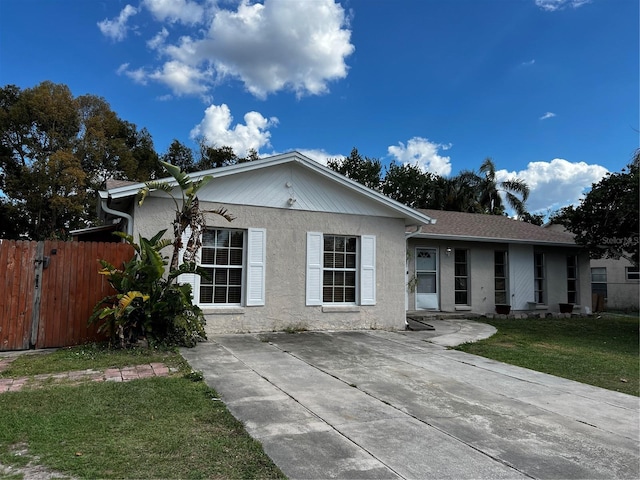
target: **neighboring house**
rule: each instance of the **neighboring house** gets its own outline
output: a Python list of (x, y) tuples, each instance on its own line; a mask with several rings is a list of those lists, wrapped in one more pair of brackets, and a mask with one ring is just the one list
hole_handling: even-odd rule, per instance
[(431, 210), (419, 210), (424, 214), (438, 221), (434, 224), (427, 225), (408, 234), (407, 265), (409, 289), (406, 300), (408, 310), (469, 311), (479, 313), (493, 313), (498, 305), (509, 305), (511, 312), (560, 312), (560, 304), (574, 304), (574, 311), (591, 312), (591, 297), (589, 259), (588, 254), (576, 245), (571, 234), (541, 227), (502, 216)]
[[(230, 223), (216, 215), (206, 214), (207, 229), (204, 234), (198, 262), (211, 274), (209, 280), (195, 276), (181, 279), (193, 283), (194, 300), (204, 311), (207, 320), (206, 333), (281, 330), (287, 328), (325, 329), (354, 329), (363, 328), (402, 329), (405, 323), (405, 229), (432, 222), (430, 217), (367, 188), (295, 152), (190, 175), (194, 180), (208, 173), (215, 178), (198, 192), (201, 210), (212, 210), (222, 205), (236, 218)], [(128, 231), (137, 239), (139, 234), (149, 239), (161, 229), (171, 229), (175, 208), (173, 201), (163, 192), (152, 192), (142, 207), (138, 207), (135, 197), (142, 184), (120, 184), (101, 193), (101, 216), (106, 220), (122, 217), (126, 220)]]
[[(638, 267), (633, 265), (629, 260), (623, 258), (617, 259), (603, 259), (590, 259), (590, 275), (593, 311), (619, 310), (624, 311), (633, 311), (637, 312), (640, 307), (640, 273)], [(567, 231), (561, 224), (546, 224), (545, 228), (557, 231)]]
[(594, 310), (598, 311), (611, 310), (633, 311), (637, 312), (639, 308), (640, 288), (640, 275), (638, 267), (627, 260), (622, 258), (617, 260), (613, 259), (591, 259), (591, 281)]
[[(208, 174), (215, 178), (198, 192), (202, 211), (223, 206), (236, 218), (230, 223), (215, 214), (206, 214), (206, 228), (197, 262), (209, 272), (209, 277), (183, 276), (180, 280), (193, 284), (194, 302), (202, 308), (207, 320), (206, 333), (267, 331), (287, 329), (403, 329), (407, 310), (493, 312), (497, 304), (508, 304), (513, 311), (558, 312), (560, 303), (571, 303), (584, 312), (591, 307), (588, 256), (576, 246), (571, 235), (498, 216), (427, 210), (417, 211), (365, 187), (294, 151), (251, 162), (190, 174), (194, 180)], [(118, 182), (101, 192), (100, 215), (107, 221), (118, 221), (136, 240), (139, 235), (149, 238), (165, 228), (169, 238), (176, 205), (164, 192), (152, 192), (141, 208), (135, 200), (142, 183)]]

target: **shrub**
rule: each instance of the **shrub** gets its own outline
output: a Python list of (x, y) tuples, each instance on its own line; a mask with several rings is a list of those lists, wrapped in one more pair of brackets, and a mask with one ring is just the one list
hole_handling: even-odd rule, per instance
[(198, 342), (206, 339), (204, 328), (205, 320), (200, 308), (192, 303), (191, 284), (180, 284), (175, 281), (180, 274), (205, 274), (194, 262), (185, 262), (178, 267), (170, 269), (165, 277), (165, 269), (168, 264), (168, 257), (163, 257), (160, 250), (172, 244), (170, 240), (161, 239), (167, 230), (162, 230), (149, 240), (141, 236), (137, 245), (129, 234), (115, 233), (135, 248), (136, 253), (133, 259), (125, 263), (121, 270), (103, 260), (99, 260), (102, 267), (99, 273), (105, 276), (117, 293), (106, 297), (97, 304), (89, 321), (90, 323), (104, 320), (98, 331), (109, 331), (112, 344), (118, 344), (122, 347), (130, 346), (146, 339), (150, 345), (185, 346), (193, 346)]

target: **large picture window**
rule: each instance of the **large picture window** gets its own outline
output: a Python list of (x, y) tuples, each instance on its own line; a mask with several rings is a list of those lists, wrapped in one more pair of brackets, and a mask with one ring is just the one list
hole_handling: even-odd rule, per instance
[(356, 237), (329, 235), (324, 235), (323, 242), (323, 303), (356, 303), (356, 282), (358, 241)]
[(200, 281), (200, 287), (199, 296), (201, 304), (217, 304), (238, 305), (242, 304), (242, 285), (244, 276), (245, 256), (245, 234), (244, 230), (218, 229), (206, 229), (203, 235), (201, 255), (201, 265), (207, 273), (207, 277), (201, 276)]

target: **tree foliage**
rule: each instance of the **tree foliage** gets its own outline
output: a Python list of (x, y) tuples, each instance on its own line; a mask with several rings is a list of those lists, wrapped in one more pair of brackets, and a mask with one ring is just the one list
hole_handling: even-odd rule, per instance
[(381, 188), (382, 193), (391, 198), (413, 208), (433, 208), (433, 197), (437, 180), (437, 176), (428, 172), (424, 172), (416, 165), (405, 164), (401, 165), (393, 161), (387, 169)]
[(571, 206), (565, 208), (552, 218), (553, 222), (562, 224), (575, 235), (576, 242), (588, 248), (593, 258), (625, 258), (637, 266), (639, 261), (639, 179), (640, 150), (638, 150), (629, 164), (621, 172), (609, 173), (600, 181), (595, 183), (577, 207)]
[(247, 157), (241, 157), (236, 154), (231, 146), (214, 147), (206, 138), (203, 137), (198, 139), (199, 151), (199, 159), (194, 166), (193, 171), (201, 171), (206, 170), (253, 161), (259, 159), (258, 153), (254, 149), (250, 149)]
[(380, 178), (382, 167), (380, 160), (375, 158), (363, 157), (359, 154), (358, 150), (354, 147), (348, 157), (333, 159), (329, 159), (328, 164), (329, 168), (369, 188), (378, 189), (380, 185)]
[(423, 171), (419, 165), (392, 163), (386, 168), (385, 176), (381, 175), (382, 168), (379, 160), (362, 156), (354, 147), (349, 157), (338, 159), (329, 159), (328, 164), (329, 168), (370, 188), (379, 190), (387, 196), (413, 208), (420, 208), (500, 215), (505, 215), (507, 207), (512, 208), (521, 219), (532, 222), (540, 222), (540, 217), (527, 213), (526, 204), (530, 189), (523, 180), (516, 178), (501, 181), (497, 181), (495, 163), (489, 158), (484, 160), (478, 172), (471, 170), (465, 170), (450, 178)]
[(19, 236), (31, 239), (65, 238), (70, 230), (90, 225), (95, 219), (97, 191), (107, 179), (114, 178), (126, 180), (143, 181), (156, 178), (160, 168), (151, 137), (146, 129), (138, 130), (134, 124), (121, 120), (111, 109), (104, 99), (91, 95), (85, 95), (75, 98), (66, 85), (45, 81), (33, 87), (22, 90), (13, 84), (0, 88), (0, 190), (3, 194), (2, 215), (10, 215), (17, 228), (1, 232), (14, 238)]

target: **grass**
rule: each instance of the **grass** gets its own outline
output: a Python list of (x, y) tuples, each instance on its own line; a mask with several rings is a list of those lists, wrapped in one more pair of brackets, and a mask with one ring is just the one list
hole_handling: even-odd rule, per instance
[(481, 320), (496, 327), (498, 331), (493, 337), (476, 342), (461, 345), (455, 349), (596, 386), (637, 396), (640, 396), (639, 320), (637, 316), (617, 316), (535, 319), (485, 319)]
[(137, 348), (126, 349), (122, 350), (110, 349), (107, 344), (87, 344), (81, 346), (58, 349), (49, 353), (43, 353), (23, 354), (16, 358), (5, 371), (0, 372), (0, 378), (12, 378), (32, 376), (38, 374), (49, 374), (75, 370), (83, 370), (91, 368), (98, 370), (102, 370), (112, 367), (119, 367), (156, 362), (163, 363), (171, 367), (182, 369), (186, 367), (186, 361), (174, 350), (168, 350)]
[[(23, 467), (29, 458), (37, 458), (37, 463), (55, 471), (79, 478), (285, 478), (264, 452), (260, 444), (249, 436), (242, 425), (228, 411), (216, 393), (183, 368), (181, 376), (159, 377), (122, 383), (108, 382), (89, 382), (77, 386), (53, 385), (45, 388), (0, 394), (0, 464)], [(151, 362), (150, 358), (164, 357), (163, 362), (176, 365), (186, 365), (178, 354), (171, 352), (111, 352), (98, 349), (90, 355), (75, 348), (44, 355), (26, 355), (19, 358), (21, 364), (15, 367), (14, 374), (27, 371), (36, 374), (64, 369), (76, 370), (90, 368), (96, 369)], [(56, 367), (47, 364), (46, 358), (50, 358)], [(94, 362), (86, 358), (95, 354)]]

